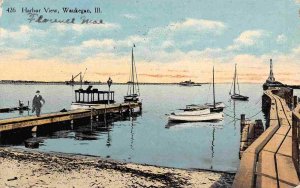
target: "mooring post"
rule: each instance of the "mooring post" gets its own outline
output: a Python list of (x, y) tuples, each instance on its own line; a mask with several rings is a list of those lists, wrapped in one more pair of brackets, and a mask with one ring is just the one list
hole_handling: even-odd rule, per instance
[(105, 104), (104, 115), (104, 120), (106, 126), (106, 102)]
[(92, 123), (93, 120), (93, 108), (91, 108), (91, 114), (90, 119)]
[(293, 104), (294, 108), (296, 108), (298, 103), (298, 98), (299, 97), (295, 96), (293, 98), (293, 102), (294, 106)]
[(297, 169), (299, 172), (299, 135), (298, 128), (299, 120), (293, 113), (292, 118), (292, 158), (295, 165), (297, 165)]
[(240, 122), (241, 120), (240, 125), (241, 126), (240, 129), (241, 134), (245, 125), (245, 114), (241, 114), (241, 118)]
[(120, 103), (119, 108), (119, 114), (122, 115), (122, 105)]
[(35, 133), (36, 131), (37, 133), (37, 126), (34, 126), (31, 130), (31, 132)]
[(139, 111), (142, 112), (142, 103), (139, 103)]
[(245, 136), (243, 133), (244, 128), (245, 124), (245, 114), (241, 114), (240, 127), (240, 143), (239, 154), (239, 158), (241, 158), (245, 147), (247, 147), (248, 136), (248, 132)]

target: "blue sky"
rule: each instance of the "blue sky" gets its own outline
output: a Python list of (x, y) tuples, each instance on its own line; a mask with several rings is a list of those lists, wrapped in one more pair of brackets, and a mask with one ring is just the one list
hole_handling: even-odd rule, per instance
[[(228, 81), (232, 72), (232, 64), (238, 63), (245, 82), (252, 81), (251, 77), (256, 77), (251, 68), (263, 70), (260, 74), (268, 74), (268, 58), (274, 58), (274, 64), (278, 63), (277, 70), (279, 78), (292, 82), (300, 82), (300, 80), (294, 78), (295, 68), (299, 68), (300, 20), (299, 13), (300, 3), (295, 0), (278, 1), (268, 0), (263, 1), (257, 0), (246, 1), (238, 0), (190, 0), (186, 1), (178, 0), (153, 0), (141, 1), (137, 0), (117, 1), (104, 0), (100, 1), (32, 0), (23, 1), (17, 0), (4, 0), (2, 6), (2, 14), (0, 18), (0, 50), (3, 56), (0, 63), (5, 68), (10, 65), (4, 63), (30, 65), (33, 61), (36, 67), (53, 66), (61, 66), (52, 69), (56, 72), (57, 79), (67, 79), (72, 73), (87, 67), (90, 72), (90, 79), (103, 79), (106, 75), (114, 75), (118, 81), (124, 81), (126, 73), (124, 63), (129, 63), (130, 47), (136, 43), (135, 55), (140, 67), (142, 80), (169, 81), (189, 78), (200, 81), (209, 80), (209, 74), (211, 65), (215, 65), (228, 76), (220, 77), (220, 81)], [(78, 21), (82, 15), (78, 14), (62, 14), (62, 7), (89, 9), (93, 11), (94, 7), (101, 7), (102, 14), (89, 14), (84, 16), (91, 19), (103, 19), (104, 24), (96, 25), (66, 24), (47, 24), (28, 23), (28, 15), (21, 13), (22, 7), (41, 9), (48, 7), (58, 9), (61, 14), (52, 14), (40, 13), (47, 18), (54, 18), (65, 19), (75, 17)], [(40, 79), (44, 77), (24, 74), (21, 79)], [(287, 75), (281, 70), (288, 62), (292, 68)], [(9, 7), (16, 7), (17, 13), (8, 13), (4, 11)], [(110, 62), (116, 71), (111, 71), (104, 62)], [(15, 79), (10, 72), (1, 79)], [(94, 70), (98, 65), (103, 70)], [(265, 75), (256, 80), (261, 82)], [(19, 72), (27, 72), (20, 68)], [(52, 77), (50, 72), (48, 80)], [(202, 72), (202, 76), (197, 76)]]

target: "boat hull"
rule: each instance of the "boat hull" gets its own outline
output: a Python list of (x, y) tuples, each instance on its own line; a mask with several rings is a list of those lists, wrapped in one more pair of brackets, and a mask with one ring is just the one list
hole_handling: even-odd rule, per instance
[(71, 106), (70, 110), (71, 108), (71, 110), (82, 109), (88, 109), (99, 106), (104, 105), (102, 104), (96, 104), (82, 103), (72, 103)]
[(241, 95), (233, 95), (232, 94), (231, 99), (236, 100), (247, 101), (249, 97)]
[[(194, 116), (208, 114), (210, 113), (210, 110), (208, 109), (204, 109), (202, 110), (187, 111), (186, 111), (178, 113), (176, 113), (177, 117), (178, 115), (185, 116), (183, 115), (190, 116)], [(175, 113), (174, 114), (175, 116)]]
[(138, 102), (139, 100), (139, 99), (138, 95), (126, 95), (128, 96), (124, 96), (124, 102)]
[[(218, 108), (225, 108), (225, 104), (222, 102), (216, 102), (215, 107)], [(206, 105), (211, 108), (212, 108), (215, 106), (211, 103), (207, 103), (204, 105)]]
[(214, 121), (218, 121), (223, 120), (224, 116), (223, 113), (208, 113), (210, 114), (196, 115), (181, 115), (171, 114), (168, 119), (173, 122), (201, 122)]

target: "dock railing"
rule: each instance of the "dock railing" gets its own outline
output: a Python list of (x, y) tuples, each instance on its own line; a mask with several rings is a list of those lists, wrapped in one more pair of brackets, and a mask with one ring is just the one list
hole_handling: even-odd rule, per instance
[(298, 104), (293, 111), (292, 116), (292, 156), (295, 167), (297, 167), (297, 171), (299, 177), (300, 175), (300, 165), (299, 154), (300, 136), (300, 103), (298, 103)]

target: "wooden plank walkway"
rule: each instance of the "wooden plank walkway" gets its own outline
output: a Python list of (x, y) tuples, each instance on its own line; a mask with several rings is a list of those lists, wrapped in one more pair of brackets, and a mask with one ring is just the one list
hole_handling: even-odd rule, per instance
[(100, 105), (91, 109), (83, 109), (73, 110), (66, 112), (62, 112), (43, 114), (42, 113), (40, 117), (34, 116), (30, 116), (14, 118), (0, 120), (0, 133), (6, 131), (28, 127), (32, 127), (37, 126), (54, 123), (79, 119), (85, 118), (93, 116), (93, 117), (105, 114), (106, 113), (119, 113), (119, 112), (138, 107), (141, 108), (142, 104), (143, 103), (121, 103), (123, 104), (118, 104)]
[(283, 99), (278, 96), (273, 94), (271, 90), (264, 91), (271, 101), (269, 127), (243, 154), (238, 172), (237, 173), (232, 187), (238, 188), (243, 187), (249, 188), (256, 187), (260, 188), (261, 187), (295, 187), (300, 183), (296, 168), (293, 162), (292, 153), (292, 113), (289, 109), (284, 99)]

